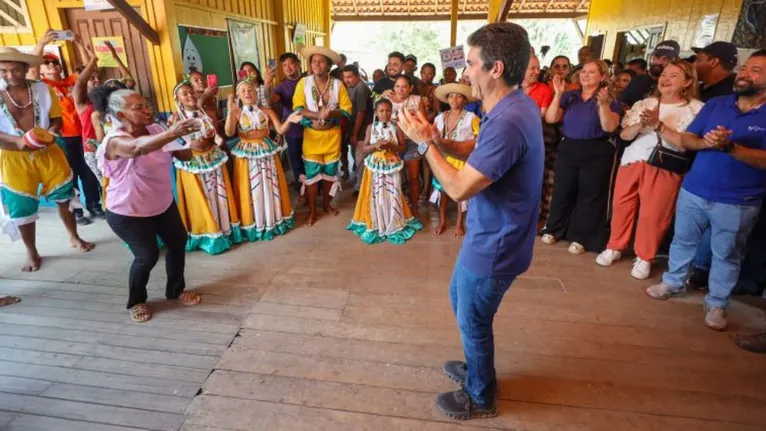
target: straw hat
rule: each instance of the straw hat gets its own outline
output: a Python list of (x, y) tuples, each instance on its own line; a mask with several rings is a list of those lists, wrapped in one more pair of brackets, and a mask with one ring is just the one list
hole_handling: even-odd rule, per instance
[(317, 54), (322, 55), (328, 58), (335, 64), (340, 63), (341, 59), (340, 55), (334, 51), (324, 47), (313, 46), (311, 47), (306, 47), (301, 50), (301, 56), (308, 60), (314, 55)]
[(471, 88), (469, 85), (457, 83), (450, 83), (438, 86), (435, 91), (435, 95), (437, 99), (444, 103), (448, 103), (448, 98), (449, 94), (456, 93), (463, 95), (466, 99), (467, 102), (472, 102), (476, 99), (473, 97)]
[(14, 48), (6, 47), (0, 47), (0, 62), (17, 62), (24, 63), (30, 66), (36, 66), (41, 65), (43, 61), (42, 57), (32, 55), (28, 54), (25, 54)]

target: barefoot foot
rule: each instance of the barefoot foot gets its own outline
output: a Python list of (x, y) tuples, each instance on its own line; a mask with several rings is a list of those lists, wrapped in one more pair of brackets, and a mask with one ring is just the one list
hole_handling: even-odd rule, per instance
[(314, 225), (316, 221), (316, 214), (312, 213), (306, 218), (305, 224), (306, 226), (310, 226), (309, 227)]
[(28, 253), (27, 262), (22, 267), (22, 272), (35, 272), (40, 268), (42, 259), (38, 253), (34, 252), (35, 253)]
[(11, 296), (2, 296), (4, 297), (0, 297), (0, 307), (1, 307), (14, 304), (20, 302), (21, 300), (20, 298)]
[(339, 211), (328, 204), (324, 206), (323, 209), (324, 212), (333, 216), (337, 216), (339, 215)]
[(441, 221), (434, 231), (435, 236), (436, 235), (440, 235), (444, 233), (446, 229), (446, 223), (442, 222)]
[(71, 240), (71, 247), (78, 249), (80, 251), (84, 252), (88, 252), (95, 248), (95, 244), (85, 241), (80, 238), (76, 238)]
[(461, 237), (465, 235), (465, 227), (463, 226), (458, 225), (456, 228), (455, 233), (455, 237)]

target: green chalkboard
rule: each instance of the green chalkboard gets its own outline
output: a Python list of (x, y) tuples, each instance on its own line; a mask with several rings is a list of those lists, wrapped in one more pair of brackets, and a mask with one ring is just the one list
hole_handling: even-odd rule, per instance
[(230, 54), (228, 31), (178, 25), (178, 29), (184, 68), (184, 73), (188, 74), (195, 69), (205, 74), (217, 74), (219, 87), (233, 85), (233, 69)]

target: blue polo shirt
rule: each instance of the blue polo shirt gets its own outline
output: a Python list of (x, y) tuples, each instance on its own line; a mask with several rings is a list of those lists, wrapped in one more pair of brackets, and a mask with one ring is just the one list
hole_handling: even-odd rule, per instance
[[(564, 112), (561, 129), (564, 136), (571, 139), (586, 140), (602, 138), (612, 135), (602, 129), (598, 112), (598, 103), (595, 95), (587, 101), (582, 100), (582, 90), (573, 90), (563, 94), (561, 98), (560, 107)], [(613, 100), (610, 105), (610, 110), (622, 116), (622, 107), (618, 101)]]
[[(737, 205), (758, 205), (766, 192), (766, 171), (748, 165), (719, 150), (699, 150), (689, 172), (683, 182), (683, 188), (693, 194), (709, 201)], [(720, 125), (733, 131), (730, 140), (740, 145), (755, 149), (766, 150), (766, 105), (743, 114), (736, 105), (737, 95), (714, 97), (707, 102), (686, 130), (700, 137)]]
[(540, 110), (533, 100), (525, 95), (523, 90), (516, 90), (500, 101), (482, 120), (475, 148), (466, 163), (492, 181), (491, 185), (469, 200), (467, 219), (467, 233), (459, 255), (459, 262), (476, 275), (497, 278), (515, 277), (527, 270), (531, 262), (541, 196), (544, 159), (544, 151)]

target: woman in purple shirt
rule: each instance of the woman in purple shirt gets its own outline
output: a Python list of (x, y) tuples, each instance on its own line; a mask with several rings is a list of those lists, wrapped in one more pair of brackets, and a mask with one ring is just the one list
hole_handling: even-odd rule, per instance
[(119, 90), (108, 95), (109, 114), (117, 125), (104, 139), (97, 153), (99, 167), (108, 181), (106, 188), (106, 219), (111, 228), (129, 247), (134, 256), (129, 277), (129, 297), (127, 305), (132, 319), (137, 322), (146, 322), (152, 317), (146, 305), (148, 276), (159, 259), (158, 235), (166, 246), (166, 266), (167, 276), (166, 299), (176, 300), (185, 305), (194, 305), (200, 303), (200, 296), (193, 292), (185, 292), (184, 270), (187, 233), (174, 200), (170, 175), (173, 157), (186, 161), (192, 160), (192, 152), (175, 142), (181, 137), (192, 134), (201, 128), (197, 119), (181, 120), (166, 130), (154, 123), (152, 110), (143, 97), (131, 90)]
[(565, 92), (566, 84), (560, 76), (554, 76), (554, 98), (545, 115), (546, 122), (553, 124), (560, 122), (563, 138), (558, 147), (558, 154), (554, 169), (555, 182), (548, 220), (543, 231), (543, 242), (551, 245), (563, 237), (571, 241), (569, 252), (577, 255), (587, 251), (602, 251), (607, 241), (607, 218), (611, 175), (615, 160), (615, 148), (609, 137), (618, 128), (622, 110), (619, 104), (610, 93), (607, 85), (608, 67), (603, 61), (595, 60), (585, 64), (580, 75), (581, 89)]

